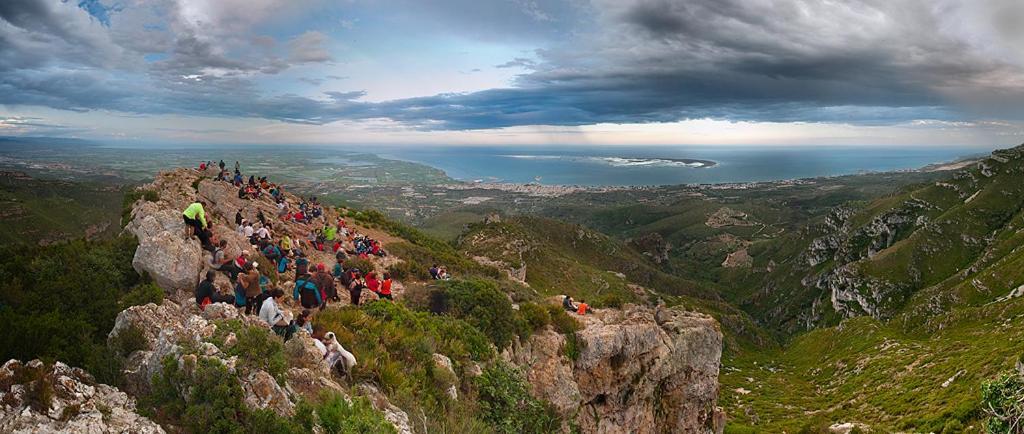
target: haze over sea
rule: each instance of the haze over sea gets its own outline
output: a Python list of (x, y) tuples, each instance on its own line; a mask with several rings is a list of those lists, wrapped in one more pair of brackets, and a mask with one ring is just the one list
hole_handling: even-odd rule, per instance
[[(802, 147), (726, 147), (696, 146), (674, 147), (528, 147), (461, 147), (409, 148), (378, 151), (380, 157), (416, 162), (442, 169), (452, 178), (468, 181), (524, 183), (535, 182), (552, 185), (613, 186), (632, 186), (700, 183), (722, 183), (768, 181), (913, 169), (936, 163), (950, 162), (962, 158), (987, 153), (991, 148), (969, 147)], [(684, 160), (707, 160), (715, 162), (714, 166), (704, 167), (699, 163)]]

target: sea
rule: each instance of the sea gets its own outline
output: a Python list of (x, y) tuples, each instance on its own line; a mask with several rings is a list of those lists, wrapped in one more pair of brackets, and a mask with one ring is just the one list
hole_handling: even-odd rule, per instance
[(931, 164), (944, 163), (987, 154), (993, 149), (974, 146), (908, 147), (865, 146), (781, 147), (766, 146), (594, 147), (406, 147), (391, 149), (379, 149), (375, 152), (381, 157), (425, 164), (445, 171), (450, 177), (465, 181), (523, 183), (537, 183), (549, 185), (607, 186), (640, 186), (703, 183), (734, 183), (770, 181), (918, 169)]

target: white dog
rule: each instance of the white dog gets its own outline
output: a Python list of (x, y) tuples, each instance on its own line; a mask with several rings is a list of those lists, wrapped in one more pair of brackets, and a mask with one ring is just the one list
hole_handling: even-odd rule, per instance
[(357, 363), (356, 359), (353, 354), (345, 349), (337, 340), (334, 332), (327, 332), (325, 336), (327, 351), (325, 358), (328, 366), (334, 369), (340, 361), (342, 366), (346, 374), (350, 374), (352, 369)]

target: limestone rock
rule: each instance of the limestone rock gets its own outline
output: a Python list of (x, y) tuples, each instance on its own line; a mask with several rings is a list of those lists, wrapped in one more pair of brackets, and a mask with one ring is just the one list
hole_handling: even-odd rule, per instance
[(576, 417), (575, 422), (582, 432), (595, 433), (714, 432), (721, 429), (722, 416), (715, 412), (718, 390), (718, 376), (722, 346), (722, 335), (716, 321), (707, 315), (684, 311), (679, 308), (657, 309), (628, 305), (621, 310), (605, 309), (581, 318), (584, 328), (576, 333), (580, 343), (579, 358), (573, 362), (562, 354), (565, 337), (550, 330), (536, 333), (505, 356), (523, 369), (535, 395), (551, 402), (564, 418)]
[(386, 420), (392, 424), (399, 434), (412, 434), (415, 432), (411, 426), (408, 414), (398, 407), (393, 405), (382, 392), (373, 385), (365, 384), (361, 384), (358, 388), (362, 395), (368, 398), (375, 409), (382, 412)]
[(203, 265), (202, 250), (198, 240), (186, 238), (184, 225), (180, 212), (168, 209), (161, 209), (153, 202), (141, 202), (133, 211), (133, 219), (125, 229), (140, 240), (132, 262), (134, 269), (141, 274), (148, 273), (160, 287), (169, 292), (194, 289)]
[(265, 371), (258, 370), (251, 373), (247, 376), (241, 379), (242, 386), (244, 393), (244, 402), (252, 408), (269, 409), (280, 415), (290, 415), (294, 414), (294, 405), (290, 400), (284, 389), (277, 383), (273, 376)]
[[(3, 404), (0, 414), (0, 432), (21, 434), (36, 433), (129, 433), (152, 434), (165, 432), (158, 424), (136, 413), (135, 401), (122, 391), (104, 384), (99, 384), (83, 370), (58, 362), (48, 367), (37, 359), (24, 364), (17, 360), (10, 360), (0, 367), (0, 400)], [(53, 391), (48, 403), (39, 401), (33, 391), (41, 387), (47, 388)]]

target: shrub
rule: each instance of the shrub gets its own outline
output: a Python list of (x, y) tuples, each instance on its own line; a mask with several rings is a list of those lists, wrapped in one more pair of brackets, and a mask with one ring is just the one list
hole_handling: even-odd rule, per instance
[(264, 370), (282, 382), (288, 367), (282, 340), (267, 328), (255, 326), (245, 327), (236, 333), (237, 343), (225, 352), (229, 355), (238, 356), (238, 361), (241, 367)]
[(567, 334), (574, 333), (582, 328), (581, 326), (576, 318), (572, 317), (565, 309), (560, 306), (550, 305), (548, 308), (548, 312), (550, 316), (551, 323), (556, 331), (563, 334)]
[(535, 303), (525, 303), (520, 305), (519, 313), (532, 330), (537, 330), (542, 328), (551, 323), (551, 316), (545, 308)]
[(324, 432), (330, 434), (357, 433), (396, 433), (395, 428), (383, 417), (382, 413), (374, 409), (371, 404), (366, 398), (356, 397), (352, 399), (351, 403), (339, 394), (327, 394), (315, 408), (315, 413)]
[(119, 305), (122, 310), (132, 306), (143, 305), (150, 303), (161, 304), (164, 297), (164, 291), (153, 282), (137, 285), (123, 295), (119, 301)]
[(108, 345), (118, 355), (125, 358), (135, 351), (147, 349), (147, 339), (142, 329), (138, 326), (133, 324), (127, 328), (123, 329), (119, 333), (109, 340)]
[(998, 378), (984, 383), (981, 388), (982, 396), (982, 407), (989, 417), (986, 422), (986, 427), (989, 433), (1003, 433), (1010, 432), (1010, 427), (1024, 425), (1024, 407), (1021, 403), (1024, 398), (1024, 379), (1015, 373), (1005, 373)]
[(480, 409), (486, 422), (490, 423), (493, 429), (500, 433), (547, 433), (557, 431), (560, 425), (558, 416), (550, 404), (532, 397), (528, 392), (525, 382), (519, 372), (505, 363), (498, 363), (484, 371), (482, 375), (476, 378)]
[(475, 278), (474, 280), (454, 280), (442, 282), (439, 288), (432, 293), (431, 310), (437, 313), (447, 313), (457, 318), (463, 319), (486, 334), (498, 348), (505, 348), (511, 343), (512, 339), (521, 330), (525, 328), (523, 321), (516, 313), (506, 295), (498, 290), (494, 282)]
[[(0, 334), (0, 359), (30, 359), (60, 360), (73, 366), (83, 366), (91, 360), (96, 360), (97, 345), (103, 346), (119, 312), (129, 304), (139, 301), (140, 297), (128, 296), (129, 289), (140, 283), (140, 277), (130, 265), (137, 243), (133, 238), (120, 237), (101, 241), (78, 240), (47, 246), (26, 246), (19, 249), (17, 255), (5, 255), (0, 260), (0, 319), (6, 328), (5, 333)], [(130, 291), (142, 293), (146, 291), (136, 288)]]
[(365, 273), (376, 270), (375, 269), (374, 263), (366, 259), (355, 257), (351, 257), (346, 259), (343, 264), (346, 269), (356, 268)]
[(121, 222), (122, 226), (128, 223), (135, 203), (140, 199), (150, 202), (156, 202), (159, 200), (159, 196), (157, 192), (152, 190), (132, 190), (124, 194), (122, 202)]
[(140, 400), (142, 412), (161, 423), (179, 426), (185, 433), (296, 433), (303, 432), (299, 424), (289, 419), (281, 417), (268, 410), (252, 410), (243, 403), (244, 394), (238, 379), (219, 362), (211, 359), (199, 358), (197, 365), (181, 369), (173, 356), (169, 356), (163, 360), (162, 371), (153, 378), (151, 393)]

